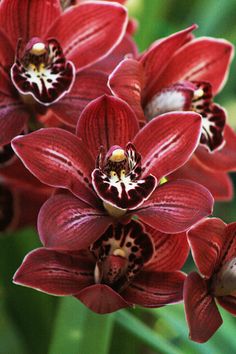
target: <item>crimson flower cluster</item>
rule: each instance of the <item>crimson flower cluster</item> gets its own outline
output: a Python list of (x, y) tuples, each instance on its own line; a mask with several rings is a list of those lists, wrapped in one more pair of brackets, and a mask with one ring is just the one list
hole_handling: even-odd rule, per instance
[[(132, 36), (136, 28), (136, 20), (128, 19), (124, 1), (1, 0), (0, 5), (0, 53), (1, 61), (0, 100), (0, 232), (36, 223), (42, 247), (30, 252), (14, 275), (14, 283), (26, 286), (54, 295), (75, 297), (96, 313), (102, 314), (137, 305), (150, 308), (163, 306), (184, 300), (186, 316), (192, 341), (203, 342), (208, 340), (222, 323), (215, 301), (235, 315), (236, 311), (236, 222), (228, 225), (216, 218), (205, 218), (212, 215), (214, 200), (229, 200), (233, 194), (232, 184), (227, 173), (236, 169), (236, 134), (227, 122), (226, 111), (212, 100), (223, 87), (233, 53), (233, 47), (229, 42), (208, 37), (195, 38), (192, 32), (196, 29), (195, 25), (155, 42), (143, 53), (139, 53)], [(200, 274), (193, 272), (188, 275), (182, 271), (190, 250)]]

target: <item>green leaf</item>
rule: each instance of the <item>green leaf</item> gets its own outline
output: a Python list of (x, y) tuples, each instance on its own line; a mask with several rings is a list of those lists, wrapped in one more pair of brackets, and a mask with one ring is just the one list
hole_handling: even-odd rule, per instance
[(167, 354), (183, 354), (178, 348), (173, 345), (167, 340), (146, 325), (146, 324), (126, 310), (122, 310), (115, 314), (115, 318), (118, 323), (128, 331), (132, 333), (141, 341), (160, 353)]
[(113, 315), (98, 315), (92, 312), (88, 309), (76, 299), (71, 297), (66, 297), (61, 300), (56, 320), (56, 322), (51, 344), (49, 354), (90, 354), (95, 352), (101, 354), (108, 354), (109, 350), (113, 327)]

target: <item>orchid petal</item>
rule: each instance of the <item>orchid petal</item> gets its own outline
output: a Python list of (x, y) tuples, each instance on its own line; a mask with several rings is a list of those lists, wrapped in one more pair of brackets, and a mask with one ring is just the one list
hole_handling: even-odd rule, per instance
[(188, 233), (188, 238), (194, 260), (199, 270), (205, 277), (210, 278), (215, 270), (219, 265), (220, 257), (224, 242), (225, 241), (224, 232), (226, 225), (223, 221), (217, 218), (210, 218), (202, 221), (192, 228)]
[(143, 174), (146, 175), (152, 174), (159, 179), (162, 177), (167, 175), (183, 165), (189, 158), (198, 145), (201, 127), (201, 118), (199, 114), (188, 112), (172, 112), (156, 117), (145, 126), (136, 136), (133, 142), (142, 157)]
[(124, 300), (122, 296), (120, 295), (107, 285), (101, 284), (96, 284), (88, 287), (79, 292), (76, 296), (79, 300), (85, 304), (89, 309), (99, 314), (104, 314), (113, 312), (118, 310), (122, 308), (128, 307), (131, 305)]
[(122, 294), (126, 301), (139, 305), (150, 308), (163, 306), (171, 303), (175, 303), (181, 301), (183, 297), (183, 285), (185, 277), (185, 274), (181, 272), (175, 272), (169, 273), (144, 271), (137, 275), (134, 281), (130, 285)]
[(184, 46), (174, 55), (166, 68), (162, 73), (155, 88), (156, 92), (169, 85), (176, 82), (185, 80), (190, 81), (205, 81), (211, 83), (213, 94), (216, 95), (220, 90), (224, 84), (228, 73), (229, 65), (233, 55), (233, 47), (228, 41), (206, 37), (202, 37), (191, 41)]
[(188, 256), (189, 252), (189, 246), (187, 240), (186, 233), (170, 234), (162, 233), (147, 226), (145, 226), (146, 231), (150, 234), (154, 244), (155, 250), (153, 257), (147, 265), (146, 268), (148, 271), (169, 272), (180, 270), (183, 266)]
[(188, 41), (191, 36), (191, 32), (198, 27), (195, 24), (189, 27), (172, 35), (158, 41), (142, 56), (141, 61), (145, 70), (146, 77), (145, 98), (146, 104), (158, 90), (156, 90), (156, 85), (158, 85), (159, 79), (160, 76), (167, 66), (175, 52)]
[(149, 198), (136, 212), (139, 219), (140, 219), (145, 223), (158, 230), (165, 233), (176, 233), (185, 231), (198, 221), (212, 213), (213, 198), (206, 188), (194, 182), (186, 180), (178, 180), (165, 183), (157, 188)]
[(93, 264), (85, 257), (79, 255), (78, 253), (72, 254), (41, 248), (39, 248), (29, 253), (24, 259), (22, 264), (14, 276), (14, 283), (34, 288), (34, 289), (55, 295), (73, 295), (85, 287), (91, 285), (93, 282)]
[(106, 230), (112, 222), (112, 220), (105, 212), (94, 209), (69, 193), (59, 194), (51, 197), (43, 206), (40, 211), (38, 219), (38, 230), (41, 241), (46, 247), (69, 250), (75, 250), (88, 247), (100, 237)]
[(28, 112), (24, 109), (22, 104), (18, 101), (14, 101), (8, 98), (3, 98), (0, 104), (0, 146), (8, 144), (14, 137), (22, 132), (27, 121), (29, 116)]
[(231, 296), (229, 295), (230, 296), (225, 296), (217, 297), (217, 300), (218, 302), (222, 307), (233, 315), (236, 316), (236, 298), (235, 296)]
[(42, 37), (45, 33), (45, 29), (49, 28), (53, 22), (59, 17), (61, 13), (60, 4), (59, 0), (42, 1), (34, 0), (13, 0), (9, 1), (2, 1), (0, 8), (0, 22), (2, 27), (9, 36), (11, 40), (13, 47), (15, 47), (19, 38), (23, 38), (27, 42), (33, 37)]
[(201, 343), (206, 342), (215, 332), (219, 328), (223, 322), (220, 314), (218, 310), (213, 297), (209, 293), (207, 282), (198, 275), (197, 273), (193, 272), (187, 278), (184, 285), (184, 300), (186, 317), (188, 324), (190, 332), (190, 338), (194, 341)]
[(107, 152), (111, 146), (118, 145), (124, 148), (129, 141), (134, 137), (138, 130), (138, 122), (133, 112), (125, 102), (115, 97), (104, 95), (87, 105), (79, 119), (77, 127), (77, 134), (83, 141), (86, 147), (89, 147), (91, 153), (94, 159), (98, 156), (100, 146), (103, 146)]
[[(186, 164), (172, 174), (168, 176), (168, 180), (185, 179), (189, 179), (205, 186), (212, 194), (215, 200), (220, 201), (227, 201), (232, 199), (233, 195), (233, 186), (229, 176), (228, 177), (227, 173), (216, 170), (210, 169), (206, 165), (201, 163), (201, 161), (197, 159), (195, 154)], [(214, 153), (211, 157), (214, 161)]]
[(104, 94), (109, 94), (109, 90), (107, 86), (107, 75), (101, 72), (93, 70), (86, 70), (77, 73), (73, 86), (70, 92), (59, 101), (55, 104), (51, 106), (52, 110), (62, 122), (75, 128), (77, 123), (80, 115), (83, 110), (88, 103), (94, 99)]
[(142, 95), (142, 91), (144, 87), (144, 72), (142, 64), (136, 60), (127, 58), (120, 62), (120, 63), (111, 74), (109, 77), (108, 84), (113, 94), (122, 99), (128, 103), (135, 113), (138, 119), (141, 123), (145, 123), (146, 120), (144, 114), (141, 104)]
[(93, 160), (90, 156), (87, 148), (82, 141), (72, 134), (64, 130), (57, 128), (48, 128), (39, 130), (25, 136), (20, 136), (15, 138), (12, 143), (13, 148), (16, 153), (21, 159), (27, 168), (42, 182), (51, 186), (69, 189), (73, 193), (83, 200), (93, 205), (96, 203), (96, 197), (90, 184), (90, 176), (94, 166)]
[(45, 36), (46, 38), (56, 36), (57, 39), (62, 45), (64, 52), (68, 59), (72, 61), (77, 69), (81, 69), (91, 64), (109, 54), (122, 38), (125, 32), (127, 24), (127, 11), (122, 5), (106, 3), (102, 2), (90, 2), (79, 5), (80, 6), (71, 7), (60, 16), (54, 23), (48, 32)]
[(224, 129), (224, 136), (225, 144), (220, 150), (216, 151), (212, 154), (207, 151), (204, 147), (199, 146), (199, 147), (196, 151), (196, 156), (203, 164), (209, 168), (214, 169), (218, 171), (236, 171), (236, 134), (232, 128), (227, 124)]

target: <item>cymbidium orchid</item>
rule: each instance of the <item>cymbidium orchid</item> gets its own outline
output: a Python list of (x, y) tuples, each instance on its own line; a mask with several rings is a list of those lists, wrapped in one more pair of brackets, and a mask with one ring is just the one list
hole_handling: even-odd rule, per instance
[(191, 155), (198, 144), (201, 126), (201, 116), (191, 112), (181, 112), (171, 113), (155, 118), (140, 131), (135, 114), (125, 102), (112, 96), (102, 96), (89, 104), (85, 109), (79, 119), (77, 127), (77, 136), (58, 128), (43, 129), (24, 136), (15, 137), (12, 144), (15, 151), (29, 170), (42, 182), (54, 187), (67, 189), (71, 192), (57, 194), (50, 198), (41, 209), (38, 225), (39, 233), (42, 243), (47, 247), (54, 247), (73, 250), (87, 247), (102, 235), (109, 226), (121, 217), (125, 223), (134, 216), (146, 224), (162, 232), (171, 233), (182, 232), (204, 217), (211, 213), (213, 201), (211, 194), (202, 186), (191, 181), (180, 180), (161, 184), (162, 177), (167, 175), (184, 164)]
[(124, 225), (118, 223), (107, 228), (102, 236), (87, 250), (62, 251), (44, 248), (36, 249), (27, 255), (14, 277), (14, 283), (34, 288), (53, 295), (71, 295), (76, 297), (92, 310), (98, 313), (107, 313), (137, 304), (146, 307), (159, 307), (182, 300), (183, 290), (183, 284), (186, 276), (180, 270), (186, 260), (189, 249), (185, 234), (168, 235), (157, 231), (136, 221), (133, 220)]
[(225, 40), (208, 37), (193, 38), (191, 32), (197, 27), (193, 26), (156, 42), (138, 58), (125, 58), (110, 75), (109, 84), (113, 94), (125, 100), (134, 109), (142, 125), (157, 115), (172, 111), (194, 111), (202, 115), (203, 121), (200, 142), (193, 158), (181, 169), (176, 172), (171, 178), (188, 178), (204, 184), (213, 194), (216, 199), (230, 199), (232, 195), (232, 188), (230, 180), (226, 172), (236, 170), (236, 134), (226, 123), (226, 114), (223, 108), (213, 102), (213, 98), (222, 88), (226, 79), (229, 67), (233, 54), (233, 46)]
[(219, 311), (216, 305), (216, 300), (224, 308), (232, 314), (236, 316), (236, 222), (227, 225), (221, 220), (217, 218), (203, 220), (188, 232), (188, 237), (194, 260), (201, 275), (195, 272), (190, 273), (185, 281), (184, 290), (184, 299), (186, 316), (190, 331), (190, 338), (195, 341), (200, 342), (205, 342), (213, 335), (223, 322)]
[(124, 35), (127, 23), (127, 16), (125, 8), (118, 3), (98, 2), (91, 1), (77, 6), (72, 7), (63, 12), (59, 0), (46, 1), (30, 0), (3, 0), (0, 4), (0, 21), (1, 25), (0, 36), (1, 79), (0, 134), (0, 146), (7, 144), (15, 136), (22, 132), (28, 120), (34, 118), (40, 120), (39, 116), (44, 115), (50, 110), (56, 117), (69, 125), (75, 126), (78, 118), (79, 111), (83, 109), (88, 101), (106, 92), (106, 76), (100, 71), (86, 69), (91, 65), (111, 52), (120, 41)]

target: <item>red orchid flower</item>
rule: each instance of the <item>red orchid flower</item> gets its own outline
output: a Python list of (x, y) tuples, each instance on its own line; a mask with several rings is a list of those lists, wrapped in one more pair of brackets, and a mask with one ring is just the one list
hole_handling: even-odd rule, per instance
[(16, 159), (13, 163), (0, 169), (0, 233), (11, 231), (27, 226), (35, 226), (37, 222), (37, 216), (40, 209), (43, 204), (53, 192), (53, 189), (40, 183), (23, 165), (19, 159)]
[(45, 113), (50, 108), (58, 118), (67, 124), (75, 126), (78, 118), (78, 112), (86, 105), (88, 101), (104, 93), (106, 85), (106, 76), (94, 70), (90, 71), (86, 68), (110, 53), (122, 38), (127, 24), (127, 16), (125, 8), (118, 4), (105, 2), (95, 2), (91, 1), (68, 9), (63, 13), (59, 0), (48, 1), (44, 0), (3, 0), (0, 4), (0, 20), (1, 24), (0, 37), (1, 78), (0, 133), (0, 146), (7, 144), (13, 137), (22, 132), (28, 119)]
[[(53, 295), (71, 295), (77, 298), (93, 311), (101, 314), (113, 312), (122, 308), (131, 306), (135, 304), (146, 307), (159, 307), (182, 300), (185, 274), (179, 271), (187, 258), (189, 249), (185, 234), (168, 235), (155, 230), (136, 221), (132, 220), (126, 226), (118, 223), (107, 228), (102, 236), (87, 250), (69, 252), (54, 249), (40, 248), (33, 251), (28, 254), (14, 276), (14, 283), (34, 288)], [(78, 233), (78, 237), (84, 237)]]
[(204, 184), (213, 194), (218, 201), (232, 198), (232, 185), (226, 172), (236, 170), (236, 135), (233, 131), (225, 122), (226, 114), (223, 108), (213, 102), (213, 98), (222, 88), (226, 79), (229, 67), (233, 54), (233, 48), (231, 44), (224, 40), (205, 37), (194, 39), (190, 32), (197, 27), (192, 26), (173, 35), (155, 42), (139, 59), (125, 58), (110, 75), (109, 84), (113, 94), (125, 100), (133, 108), (142, 124), (156, 115), (172, 111), (194, 111), (202, 115), (203, 121), (200, 143), (194, 155), (194, 161), (190, 160), (187, 165), (175, 173), (172, 178), (188, 178)]
[(194, 227), (188, 233), (188, 237), (194, 260), (201, 275), (193, 271), (187, 278), (184, 287), (184, 299), (186, 316), (190, 331), (190, 338), (197, 342), (204, 342), (208, 340), (223, 323), (219, 310), (217, 308), (215, 300), (223, 307), (232, 314), (236, 316), (236, 222), (227, 225), (221, 220), (217, 218), (213, 218), (204, 220)]
[(77, 136), (57, 128), (43, 129), (24, 136), (15, 137), (12, 144), (15, 151), (29, 170), (42, 182), (54, 187), (67, 189), (74, 194), (68, 193), (55, 195), (47, 201), (41, 210), (38, 223), (41, 241), (47, 247), (59, 247), (63, 249), (72, 249), (86, 248), (104, 233), (108, 226), (121, 217), (129, 220), (134, 214), (143, 222), (162, 232), (171, 233), (182, 232), (207, 215), (211, 214), (213, 199), (209, 192), (202, 186), (190, 181), (181, 180), (170, 182), (160, 185), (161, 178), (167, 175), (185, 163), (194, 150), (198, 143), (201, 126), (201, 118), (198, 114), (190, 112), (182, 112), (170, 113), (156, 118), (140, 131), (135, 114), (123, 100), (110, 96), (102, 96), (89, 104), (85, 109), (79, 119), (77, 129)]

